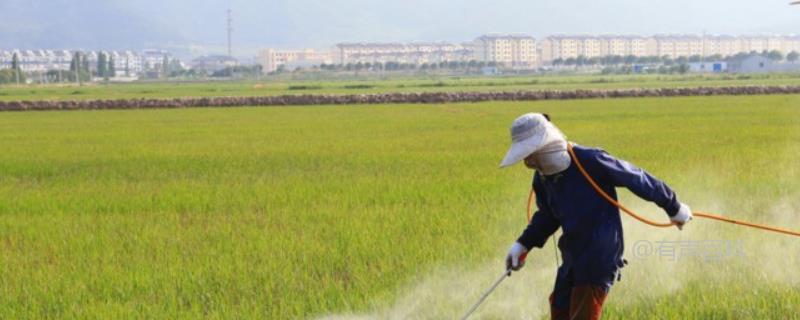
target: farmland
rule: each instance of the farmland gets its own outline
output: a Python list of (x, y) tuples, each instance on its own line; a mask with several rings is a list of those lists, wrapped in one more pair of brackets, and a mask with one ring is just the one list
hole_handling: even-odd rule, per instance
[[(531, 172), (521, 167), (500, 170), (496, 167), (508, 144), (508, 126), (517, 115), (532, 111), (548, 112), (573, 142), (605, 149), (644, 168), (667, 181), (692, 208), (799, 230), (800, 95), (776, 96), (660, 98), (425, 105), (348, 106), (0, 113), (0, 318), (453, 318), (461, 315), (500, 272), (505, 251), (524, 227), (524, 210)], [(651, 228), (624, 217), (630, 265), (623, 270), (623, 281), (614, 286), (606, 307), (607, 318), (792, 318), (800, 314), (800, 240), (697, 219), (684, 231)], [(555, 265), (552, 243), (530, 255), (529, 265), (506, 281), (478, 312), (477, 317), (545, 319)], [(214, 94), (250, 95), (287, 93), (288, 85), (192, 84), (177, 86), (144, 84), (127, 86), (2, 88), (0, 99), (64, 99), (78, 89), (80, 97), (173, 96)], [(662, 257), (630, 257), (638, 241), (723, 241), (742, 245), (736, 256), (710, 260), (692, 256), (671, 261)], [(592, 81), (588, 79), (556, 78), (546, 88), (679, 86), (734, 81), (750, 83), (798, 84), (795, 78), (647, 80)], [(657, 208), (623, 192), (623, 201), (655, 218), (666, 219)], [(357, 92), (408, 90), (412, 82), (378, 82), (378, 87)], [(313, 91), (342, 92), (341, 84), (328, 83)], [(430, 89), (461, 90), (465, 83)], [(477, 86), (480, 91), (497, 86)]]
[(39, 100), (131, 99), (146, 98), (209, 97), (295, 95), (304, 94), (359, 94), (399, 92), (447, 92), (466, 91), (475, 92), (498, 91), (540, 90), (609, 89), (716, 86), (781, 85), (800, 85), (800, 77), (796, 74), (772, 74), (770, 75), (595, 75), (573, 76), (511, 76), (490, 78), (473, 76), (467, 77), (419, 76), (402, 79), (381, 78), (356, 80), (330, 81), (291, 81), (209, 82), (180, 82), (174, 83), (142, 82), (127, 84), (91, 84), (80, 86), (68, 84), (37, 86), (0, 86), (0, 101)]

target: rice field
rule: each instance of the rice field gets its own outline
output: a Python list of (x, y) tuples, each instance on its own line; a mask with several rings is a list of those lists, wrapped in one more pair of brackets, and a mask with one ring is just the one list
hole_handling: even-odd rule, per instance
[[(0, 319), (92, 318), (269, 319), (318, 318), (343, 319), (436, 319), (460, 317), (502, 271), (506, 250), (525, 227), (525, 205), (532, 172), (520, 166), (500, 171), (497, 166), (509, 143), (508, 126), (520, 114), (533, 111), (547, 112), (573, 142), (601, 147), (665, 180), (692, 209), (800, 230), (800, 170), (800, 96), (746, 96), (418, 105), (344, 106), (0, 113)], [(653, 228), (624, 217), (628, 264), (606, 303), (606, 319), (800, 319), (800, 239), (697, 219), (683, 231)], [(479, 319), (548, 319), (546, 298), (552, 287), (556, 261), (551, 243), (530, 255), (527, 266), (505, 282), (474, 315)], [(638, 245), (661, 241), (684, 246), (714, 242), (732, 246), (736, 249), (723, 257), (640, 255)], [(659, 209), (623, 191), (623, 202), (653, 218), (667, 220)]]
[(387, 75), (365, 76), (360, 79), (328, 81), (292, 80), (281, 80), (267, 79), (260, 81), (175, 82), (91, 83), (80, 86), (73, 84), (27, 85), (0, 85), (0, 101), (37, 100), (76, 100), (198, 97), (263, 96), (314, 94), (364, 94), (406, 92), (476, 92), (499, 91), (541, 90), (609, 89), (660, 88), (664, 87), (737, 86), (762, 85), (766, 86), (785, 85), (800, 85), (800, 73), (785, 74), (711, 74), (661, 75), (513, 75), (491, 77), (477, 76), (446, 76), (416, 75), (405, 78), (393, 78)]

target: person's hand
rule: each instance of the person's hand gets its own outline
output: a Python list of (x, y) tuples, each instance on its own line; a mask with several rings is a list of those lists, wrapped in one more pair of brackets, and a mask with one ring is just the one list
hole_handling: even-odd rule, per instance
[(521, 243), (515, 242), (511, 247), (506, 258), (506, 270), (513, 269), (511, 270), (517, 271), (523, 267), (528, 251)]
[(681, 202), (679, 212), (674, 216), (669, 219), (681, 230), (687, 222), (688, 223), (693, 217), (693, 215), (690, 208)]

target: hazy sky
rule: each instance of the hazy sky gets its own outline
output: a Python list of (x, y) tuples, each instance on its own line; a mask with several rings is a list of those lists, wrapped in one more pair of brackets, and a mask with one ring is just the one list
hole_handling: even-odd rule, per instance
[(413, 0), (393, 1), (345, 0), (143, 0), (132, 1), (110, 0), (0, 0), (0, 48), (94, 48), (107, 49), (156, 47), (171, 48), (190, 48), (199, 53), (222, 51), (226, 42), (225, 11), (230, 5), (234, 18), (234, 45), (240, 55), (249, 54), (257, 47), (310, 47), (325, 48), (342, 41), (423, 41), (442, 40), (455, 42), (466, 41), (485, 33), (527, 33), (537, 37), (553, 34), (600, 34), (605, 33), (649, 35), (659, 33), (731, 34), (762, 33), (800, 34), (800, 6), (788, 6), (789, 0), (683, 0), (661, 1), (633, 0)]

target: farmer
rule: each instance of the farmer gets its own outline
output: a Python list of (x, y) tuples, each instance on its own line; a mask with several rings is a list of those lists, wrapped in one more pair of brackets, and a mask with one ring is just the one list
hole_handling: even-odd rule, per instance
[[(499, 167), (506, 167), (523, 160), (528, 168), (536, 170), (532, 181), (538, 208), (527, 227), (510, 249), (506, 258), (506, 268), (516, 271), (523, 267), (526, 254), (534, 247), (542, 248), (548, 238), (560, 227), (563, 233), (557, 244), (564, 260), (557, 272), (554, 289), (550, 297), (551, 319), (600, 319), (604, 301), (613, 283), (619, 276), (619, 269), (624, 266), (623, 251), (623, 232), (618, 208), (597, 193), (578, 169), (568, 150), (566, 137), (550, 120), (546, 114), (529, 113), (516, 118), (511, 128), (512, 145)], [(673, 223), (680, 229), (693, 217), (690, 208), (678, 200), (675, 194), (665, 183), (627, 162), (614, 158), (603, 150), (574, 145), (573, 149), (577, 158), (590, 175), (607, 194), (616, 199), (615, 187), (625, 187), (641, 198), (653, 202), (666, 211)]]

